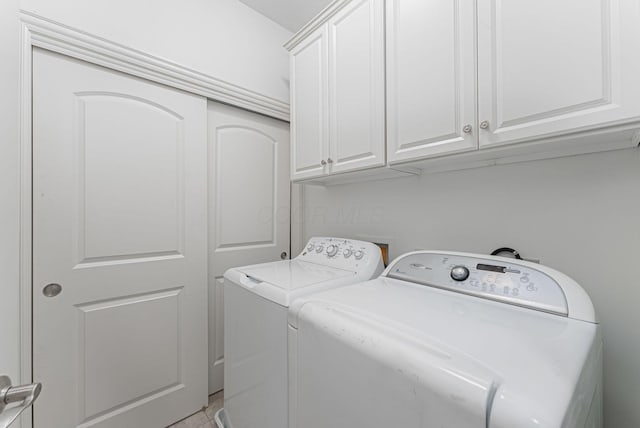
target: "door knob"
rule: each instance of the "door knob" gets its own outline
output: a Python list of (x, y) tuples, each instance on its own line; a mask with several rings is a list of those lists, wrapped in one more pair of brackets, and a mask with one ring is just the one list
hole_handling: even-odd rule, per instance
[(334, 161), (330, 158), (328, 158), (327, 161), (327, 163), (332, 164), (333, 162)]
[(50, 283), (45, 286), (42, 291), (44, 296), (49, 297), (54, 297), (60, 294), (62, 290), (62, 286), (60, 284), (54, 283)]
[(324, 166), (328, 163), (324, 160), (325, 159), (321, 160), (320, 164), (322, 165), (320, 166)]
[(471, 133), (472, 131), (472, 126), (469, 124), (468, 124), (463, 127), (463, 132), (467, 134)]
[(482, 121), (480, 124), (480, 128), (483, 129), (488, 129), (489, 127), (489, 122), (487, 121)]
[(282, 252), (280, 256), (282, 260), (286, 259), (287, 257), (287, 252), (285, 251), (286, 252)]
[[(12, 386), (10, 378), (6, 376), (0, 376), (0, 428), (7, 428), (27, 408), (33, 403), (40, 394), (42, 387), (41, 383), (36, 383), (28, 385), (16, 386)], [(10, 408), (5, 411), (5, 406), (12, 403), (21, 403)]]

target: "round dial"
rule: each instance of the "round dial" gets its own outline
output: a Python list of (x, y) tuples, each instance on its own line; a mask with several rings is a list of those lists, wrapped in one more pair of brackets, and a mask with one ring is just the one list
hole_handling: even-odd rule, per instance
[(349, 258), (353, 253), (353, 250), (351, 249), (345, 249), (343, 252), (343, 254), (345, 258)]
[(354, 253), (354, 257), (358, 260), (362, 259), (364, 255), (364, 252), (362, 250), (358, 250)]
[(462, 281), (466, 280), (469, 276), (469, 270), (465, 266), (457, 265), (452, 268), (451, 273), (451, 278), (455, 280), (456, 281)]
[(307, 249), (308, 251), (312, 251), (314, 247), (314, 246), (311, 242), (309, 245), (308, 243)]
[(329, 245), (327, 248), (327, 254), (330, 258), (331, 257), (335, 256), (338, 252), (339, 249), (337, 245)]
[(316, 246), (316, 251), (317, 253), (321, 253), (322, 252), (324, 248), (323, 245), (320, 245)]

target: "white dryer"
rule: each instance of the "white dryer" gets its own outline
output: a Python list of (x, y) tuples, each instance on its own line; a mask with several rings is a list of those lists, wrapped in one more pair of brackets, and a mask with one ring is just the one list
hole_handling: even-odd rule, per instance
[(565, 428), (602, 426), (602, 341), (591, 300), (581, 287), (567, 276), (550, 268), (519, 260), (463, 253), (418, 251), (401, 256), (392, 263), (378, 279), (304, 297), (294, 302), (289, 312), (290, 336), (290, 428), (429, 428), (438, 427), (461, 428)]
[(287, 310), (292, 301), (308, 294), (364, 281), (378, 276), (384, 270), (380, 248), (372, 243), (347, 239), (317, 237), (311, 239), (302, 253), (293, 260), (280, 261), (229, 269), (224, 276), (224, 407), (216, 416), (216, 422), (220, 428), (286, 428), (288, 415), (287, 346)]

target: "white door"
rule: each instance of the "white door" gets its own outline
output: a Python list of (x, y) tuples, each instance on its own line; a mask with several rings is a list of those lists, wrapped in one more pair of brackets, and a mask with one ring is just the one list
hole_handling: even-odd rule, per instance
[(476, 32), (475, 1), (435, 0), (431, 1), (387, 0), (387, 150), (389, 163), (472, 150), (477, 149), (476, 108), (476, 53), (475, 42)]
[(640, 9), (637, 1), (601, 0), (539, 0), (517, 1), (478, 0), (479, 28), (478, 56), (479, 60), (479, 122), (485, 122), (486, 128), (480, 131), (480, 147), (487, 147), (598, 127), (603, 124), (621, 122), (640, 115), (640, 54)]
[[(206, 99), (36, 48), (33, 52), (33, 378), (45, 385), (35, 407), (35, 427), (70, 427), (159, 428), (195, 412), (207, 403), (207, 371), (206, 108)], [(55, 297), (56, 285), (61, 285), (61, 292)]]
[(290, 57), (291, 101), (291, 178), (295, 180), (322, 176), (328, 172), (327, 164), (329, 145), (328, 116), (327, 45), (327, 29), (326, 25), (319, 29), (291, 51)]
[(385, 125), (384, 4), (383, 0), (358, 0), (352, 2), (334, 16), (329, 23), (329, 84), (330, 140), (329, 163), (331, 173), (361, 169), (385, 164)]
[(215, 392), (223, 388), (224, 339), (223, 330), (223, 275), (228, 268), (289, 258), (290, 238), (289, 125), (284, 122), (236, 108), (210, 101), (208, 105), (209, 143), (209, 355), (209, 393)]

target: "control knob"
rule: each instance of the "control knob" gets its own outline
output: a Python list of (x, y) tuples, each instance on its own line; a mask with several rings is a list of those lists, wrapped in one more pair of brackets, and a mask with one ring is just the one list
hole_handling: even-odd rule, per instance
[(452, 268), (450, 276), (456, 281), (462, 281), (466, 280), (469, 276), (469, 271), (466, 267), (461, 265), (457, 265)]
[(316, 246), (316, 251), (317, 253), (321, 253), (322, 252), (324, 248), (323, 245), (320, 245)]
[(356, 250), (354, 254), (355, 259), (358, 260), (362, 259), (364, 255), (364, 252), (361, 250)]
[(345, 249), (343, 252), (343, 254), (345, 258), (349, 258), (353, 253), (353, 250), (351, 249)]
[(309, 243), (307, 247), (308, 252), (309, 251), (311, 251), (315, 248), (314, 247), (313, 243)]
[(339, 249), (337, 245), (333, 245), (333, 244), (327, 247), (327, 254), (329, 257), (333, 257), (334, 256), (338, 253), (338, 249)]

